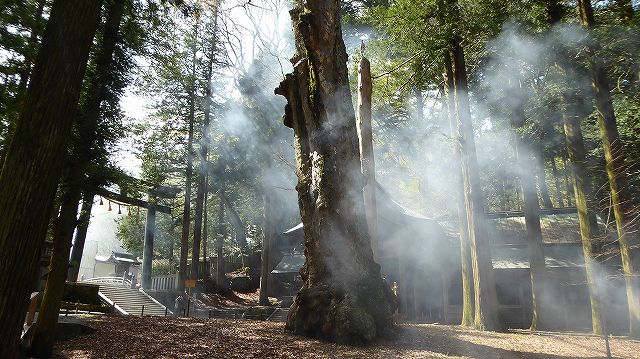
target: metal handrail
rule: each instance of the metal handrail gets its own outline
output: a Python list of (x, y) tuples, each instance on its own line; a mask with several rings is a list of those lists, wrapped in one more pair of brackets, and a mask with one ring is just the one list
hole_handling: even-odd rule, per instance
[(109, 283), (120, 283), (127, 287), (131, 287), (131, 283), (132, 284), (130, 280), (122, 277), (118, 277), (107, 276), (103, 277), (96, 277), (83, 280), (83, 282), (88, 282)]
[(98, 294), (100, 298), (104, 301), (113, 309), (114, 313), (120, 313), (118, 314), (128, 315), (129, 313), (118, 305), (118, 304), (108, 298), (106, 295), (99, 291)]

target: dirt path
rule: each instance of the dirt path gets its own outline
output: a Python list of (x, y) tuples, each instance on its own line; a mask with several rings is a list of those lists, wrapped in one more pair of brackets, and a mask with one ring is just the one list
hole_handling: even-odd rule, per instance
[[(147, 317), (142, 318), (129, 316), (117, 317), (106, 316), (86, 322), (98, 330), (94, 333), (58, 343), (56, 349), (58, 358), (240, 358), (462, 358), (533, 358), (538, 359), (569, 358), (602, 358), (604, 354), (602, 338), (582, 335), (503, 333), (480, 332), (455, 326), (435, 325), (404, 325), (399, 328), (395, 337), (364, 348), (333, 344), (291, 335), (284, 332), (282, 323), (241, 320)], [(611, 346), (615, 358), (640, 358), (640, 342), (619, 338), (612, 338)]]

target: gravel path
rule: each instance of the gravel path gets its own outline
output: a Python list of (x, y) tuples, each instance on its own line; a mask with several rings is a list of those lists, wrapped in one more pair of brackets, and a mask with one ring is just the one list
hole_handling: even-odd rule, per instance
[[(283, 329), (283, 324), (263, 321), (157, 317), (105, 316), (87, 320), (88, 325), (98, 330), (93, 333), (58, 343), (56, 347), (57, 358), (240, 358), (445, 358), (533, 358), (537, 359), (568, 358), (604, 358), (604, 343), (602, 338), (592, 336), (549, 333), (538, 334), (481, 332), (456, 326), (438, 325), (401, 325), (394, 336), (367, 347), (355, 347), (322, 342), (288, 334)], [(640, 342), (621, 338), (612, 338), (611, 343), (613, 356), (617, 358), (640, 358)]]

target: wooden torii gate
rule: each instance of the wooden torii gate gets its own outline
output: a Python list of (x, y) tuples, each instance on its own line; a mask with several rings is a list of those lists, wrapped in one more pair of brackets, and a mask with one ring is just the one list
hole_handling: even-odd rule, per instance
[[(161, 205), (151, 202), (129, 197), (123, 194), (119, 194), (102, 188), (97, 188), (94, 194), (119, 202), (147, 209), (145, 228), (141, 284), (142, 288), (151, 288), (152, 261), (154, 242), (156, 228), (155, 224), (156, 212), (171, 214), (171, 208), (167, 206)], [(149, 191), (150, 198), (174, 198), (179, 190), (171, 187), (161, 186), (156, 186)]]

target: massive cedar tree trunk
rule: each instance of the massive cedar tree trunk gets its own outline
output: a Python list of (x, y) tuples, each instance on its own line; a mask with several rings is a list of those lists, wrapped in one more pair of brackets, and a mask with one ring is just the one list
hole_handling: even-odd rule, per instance
[[(453, 60), (454, 80), (454, 86), (456, 103), (458, 144), (460, 148), (466, 210), (470, 241), (471, 262), (473, 270), (475, 307), (474, 305), (474, 326), (478, 329), (485, 330), (502, 330), (502, 324), (498, 318), (498, 312), (497, 297), (492, 265), (490, 242), (487, 234), (484, 211), (484, 202), (477, 161), (474, 134), (471, 119), (464, 54), (459, 38), (454, 38), (451, 44), (451, 56)], [(450, 0), (457, 10), (456, 0)]]
[[(196, 46), (197, 40), (197, 22), (194, 26), (194, 42), (192, 50), (191, 77), (189, 89), (187, 90), (189, 98), (188, 131), (186, 154), (185, 185), (184, 208), (182, 224), (181, 243), (179, 270), (179, 277), (178, 290), (183, 291), (185, 287), (185, 281), (188, 275), (187, 271), (187, 267), (189, 247), (189, 241), (191, 218), (191, 192), (193, 169), (193, 142), (195, 117), (196, 87), (196, 56), (197, 50)], [(197, 277), (198, 265), (196, 260), (192, 262), (191, 273), (192, 278)]]
[[(456, 185), (458, 190), (456, 194), (456, 204), (459, 224), (462, 284), (462, 293), (463, 297), (461, 325), (471, 327), (474, 321), (474, 311), (473, 278), (469, 238), (469, 230), (466, 210), (464, 198), (464, 186), (460, 173), (456, 171), (452, 171)], [(451, 56), (448, 51), (444, 53), (445, 65), (445, 90), (447, 98), (447, 108), (451, 135), (453, 139), (457, 138), (456, 120), (455, 86)], [(456, 164), (461, 168), (461, 149), (454, 140), (453, 146), (454, 156), (456, 160)]]
[[(606, 164), (606, 169), (610, 185), (611, 201), (616, 222), (621, 259), (624, 272), (629, 312), (630, 336), (634, 338), (640, 338), (640, 295), (638, 286), (637, 269), (638, 265), (631, 254), (631, 248), (640, 244), (640, 225), (637, 217), (637, 209), (633, 208), (633, 204), (625, 171), (625, 156), (622, 142), (619, 136), (609, 86), (609, 81), (604, 64), (596, 55), (597, 46), (590, 46), (589, 51), (592, 74), (592, 84), (598, 116), (598, 120), (600, 135), (602, 141)], [(596, 26), (590, 1), (578, 0), (581, 24), (589, 29)]]
[(93, 200), (94, 196), (93, 192), (89, 190), (85, 190), (83, 197), (83, 203), (81, 208), (81, 212), (78, 218), (78, 223), (73, 244), (70, 260), (70, 264), (67, 277), (67, 281), (71, 282), (75, 282), (78, 280), (79, 270), (82, 258), (84, 246), (90, 221), (91, 213), (93, 205)]
[(72, 164), (63, 187), (62, 202), (59, 215), (54, 224), (53, 249), (49, 273), (43, 298), (33, 336), (33, 340), (30, 355), (38, 357), (46, 357), (51, 356), (56, 325), (69, 265), (69, 253), (72, 242), (73, 234), (77, 224), (78, 204), (82, 196), (83, 189), (87, 187), (85, 180), (85, 174), (92, 159), (91, 155), (96, 136), (100, 114), (100, 104), (105, 97), (114, 50), (118, 39), (118, 31), (124, 8), (125, 0), (115, 0), (111, 3), (106, 19), (101, 44), (96, 63), (96, 76), (91, 81), (91, 85), (87, 99), (80, 111), (80, 116), (77, 121), (78, 139), (74, 146), (71, 160)]
[(296, 41), (297, 55), (292, 59), (294, 71), (286, 76), (275, 92), (287, 98), (288, 103), (285, 109), (284, 124), (294, 129), (295, 138), (294, 142), (298, 180), (297, 188), (301, 215), (304, 226), (305, 264), (301, 272), (303, 286), (297, 295), (287, 318), (286, 329), (298, 334), (349, 343), (366, 343), (372, 341), (392, 325), (392, 316), (396, 306), (393, 294), (381, 277), (379, 265), (374, 261), (366, 222), (362, 190), (365, 183), (361, 172), (355, 119), (346, 66), (347, 56), (341, 33), (339, 0), (309, 0), (301, 2), (290, 12)]
[(88, 0), (80, 3), (65, 1), (56, 1), (53, 5), (16, 130), (6, 155), (0, 178), (0, 259), (0, 316), (2, 323), (0, 333), (3, 343), (0, 347), (0, 358), (17, 358), (19, 338), (27, 307), (29, 294), (33, 286), (43, 243), (52, 210), (56, 188), (64, 162), (83, 77), (93, 37), (97, 28), (101, 4), (100, 0)]
[(545, 327), (545, 306), (552, 303), (545, 303), (546, 274), (543, 241), (540, 222), (540, 208), (536, 184), (536, 177), (534, 172), (535, 160), (531, 152), (531, 147), (527, 148), (525, 138), (516, 130), (525, 124), (525, 118), (522, 108), (516, 110), (511, 123), (515, 133), (514, 140), (515, 150), (517, 158), (517, 170), (524, 198), (524, 213), (527, 237), (527, 245), (529, 254), (531, 291), (532, 299), (531, 305), (532, 315), (530, 329), (535, 330)]

